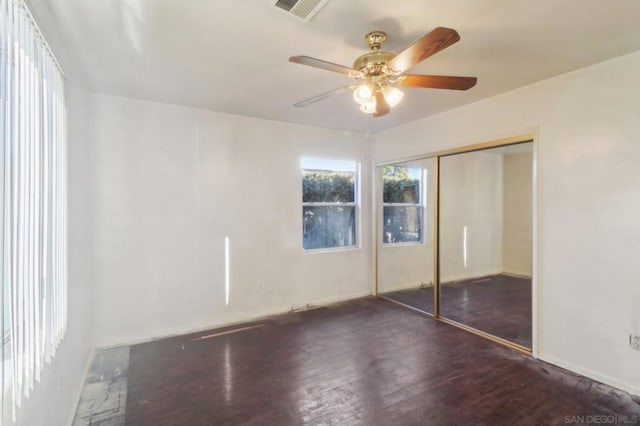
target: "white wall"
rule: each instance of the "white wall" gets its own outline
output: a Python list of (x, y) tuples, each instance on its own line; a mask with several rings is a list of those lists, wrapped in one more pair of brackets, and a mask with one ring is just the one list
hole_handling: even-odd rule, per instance
[(540, 358), (636, 393), (640, 395), (640, 352), (629, 349), (629, 332), (640, 333), (640, 288), (638, 284), (640, 249), (640, 174), (637, 167), (640, 162), (640, 84), (640, 51), (513, 91), (376, 135), (375, 160), (381, 161), (527, 133), (536, 133), (534, 155), (537, 164), (538, 202), (537, 241), (537, 268), (533, 271), (538, 283), (537, 317), (538, 336), (537, 347)]
[[(503, 175), (502, 155), (480, 151), (447, 156), (440, 159), (440, 232), (439, 236), (440, 248), (440, 279), (442, 283), (502, 273)], [(464, 256), (465, 248), (464, 231), (466, 227), (466, 265)]]
[[(327, 302), (370, 294), (372, 284), (369, 232), (360, 232), (362, 248), (328, 253), (303, 253), (300, 156), (357, 160), (362, 163), (362, 201), (361, 230), (370, 230), (370, 155), (372, 142), (361, 136), (338, 131), (287, 124), (123, 98), (93, 95), (91, 99), (93, 155), (91, 161), (94, 214), (93, 231), (95, 247), (93, 263), (96, 288), (95, 321), (98, 347), (149, 338), (253, 318), (290, 309), (292, 305)], [(230, 238), (230, 304), (225, 306), (225, 237)]]
[(532, 189), (533, 153), (528, 153), (508, 155), (503, 156), (504, 191), (503, 200), (504, 213), (502, 255), (503, 271), (507, 273), (512, 274), (531, 277), (532, 273), (532, 220), (533, 216)]
[(64, 70), (66, 78), (67, 121), (68, 135), (68, 184), (67, 189), (68, 255), (68, 325), (66, 333), (51, 364), (45, 364), (40, 382), (36, 383), (28, 399), (24, 399), (17, 413), (17, 425), (63, 425), (71, 423), (84, 379), (84, 373), (94, 346), (93, 325), (93, 295), (91, 277), (91, 221), (89, 157), (90, 146), (88, 134), (88, 96), (85, 84), (77, 68), (78, 64), (72, 61), (64, 47), (64, 43), (51, 19), (51, 11), (43, 0), (29, 0), (46, 36)]
[[(426, 187), (426, 195), (425, 212), (423, 225), (424, 239), (423, 244), (407, 244), (383, 245), (382, 226), (382, 209), (377, 217), (378, 237), (378, 293), (418, 287), (422, 284), (432, 284), (434, 280), (434, 267), (433, 238), (435, 225), (433, 212), (434, 204), (434, 158), (401, 163), (405, 166), (420, 168), (427, 170)], [(377, 205), (381, 210), (382, 202), (382, 167), (377, 167), (377, 177), (378, 183)]]

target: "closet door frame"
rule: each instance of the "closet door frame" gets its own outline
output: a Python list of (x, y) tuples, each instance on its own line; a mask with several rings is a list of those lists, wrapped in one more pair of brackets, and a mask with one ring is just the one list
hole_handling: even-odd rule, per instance
[[(374, 167), (375, 221), (375, 285), (374, 294), (378, 297), (431, 317), (437, 320), (480, 336), (523, 353), (537, 357), (538, 349), (537, 339), (538, 273), (538, 202), (539, 196), (538, 171), (538, 151), (535, 134), (526, 134), (512, 137), (485, 142), (429, 153), (422, 154), (376, 163)], [(533, 142), (532, 187), (532, 277), (532, 347), (529, 348), (441, 316), (440, 306), (440, 259), (439, 246), (440, 224), (440, 158), (446, 156), (484, 150), (493, 148), (519, 144)], [(380, 196), (382, 180), (378, 173), (379, 167), (410, 161), (420, 160), (434, 158), (434, 184), (429, 186), (434, 192), (434, 209), (426, 214), (433, 214), (434, 231), (432, 252), (434, 257), (433, 277), (434, 287), (434, 299), (433, 314), (423, 311), (387, 297), (379, 293), (378, 278), (379, 240), (381, 236), (380, 226), (381, 212)]]

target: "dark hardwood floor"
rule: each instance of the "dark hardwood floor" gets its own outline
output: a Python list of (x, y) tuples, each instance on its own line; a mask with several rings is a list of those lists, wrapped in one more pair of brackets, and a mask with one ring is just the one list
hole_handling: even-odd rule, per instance
[(640, 421), (640, 403), (625, 393), (539, 361), (464, 331), (382, 300), (371, 297), (308, 311), (281, 315), (261, 322), (159, 340), (129, 347), (125, 423), (129, 425), (518, 425), (542, 425), (565, 424), (569, 416), (614, 415)]
[[(504, 275), (496, 275), (480, 278), (443, 284), (441, 288), (441, 315), (444, 317), (524, 346), (531, 349), (532, 335), (531, 327), (532, 309), (531, 280)], [(429, 313), (433, 313), (433, 287), (395, 291), (383, 295)]]

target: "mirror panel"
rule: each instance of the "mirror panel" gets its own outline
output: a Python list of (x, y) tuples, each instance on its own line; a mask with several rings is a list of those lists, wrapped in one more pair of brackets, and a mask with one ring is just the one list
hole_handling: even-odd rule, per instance
[(440, 316), (501, 338), (527, 348), (531, 348), (531, 286), (532, 264), (532, 190), (533, 142), (519, 144), (440, 157), (439, 229), (440, 291)]
[(434, 222), (434, 158), (428, 158), (377, 167), (376, 174), (378, 192), (377, 196), (378, 216), (376, 223), (378, 239), (377, 278), (378, 294), (433, 315), (434, 301), (434, 252), (433, 248)]

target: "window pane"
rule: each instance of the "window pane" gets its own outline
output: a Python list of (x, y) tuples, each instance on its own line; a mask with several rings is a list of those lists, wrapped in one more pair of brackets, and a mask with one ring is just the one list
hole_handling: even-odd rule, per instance
[(383, 173), (383, 203), (407, 203), (418, 204), (420, 201), (420, 177), (421, 169), (417, 168), (411, 168), (399, 166), (385, 166)]
[(410, 206), (406, 207), (394, 206), (385, 206), (383, 209), (383, 242), (386, 244), (393, 243), (422, 242), (422, 207), (418, 206)]
[(356, 229), (355, 222), (355, 206), (303, 206), (303, 245), (304, 249), (312, 249), (355, 246)]
[(316, 170), (307, 169), (303, 171), (303, 202), (321, 202), (344, 203), (351, 203), (355, 202), (355, 172)]

